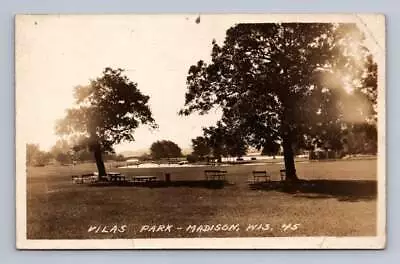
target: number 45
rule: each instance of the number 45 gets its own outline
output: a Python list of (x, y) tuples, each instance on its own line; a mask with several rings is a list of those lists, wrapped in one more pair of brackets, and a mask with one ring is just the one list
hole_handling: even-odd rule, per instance
[(284, 231), (285, 232), (289, 230), (290, 232), (290, 230), (293, 231), (297, 230), (299, 228), (300, 224), (293, 224), (289, 223), (291, 224), (282, 224), (281, 228), (283, 232)]

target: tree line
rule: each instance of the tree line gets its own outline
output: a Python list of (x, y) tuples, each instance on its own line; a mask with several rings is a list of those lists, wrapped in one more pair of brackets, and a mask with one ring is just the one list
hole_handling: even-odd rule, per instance
[[(26, 164), (29, 166), (44, 166), (55, 162), (62, 165), (68, 165), (76, 163), (91, 162), (94, 160), (93, 155), (89, 150), (85, 149), (75, 149), (73, 144), (70, 143), (66, 140), (58, 140), (55, 144), (49, 151), (41, 150), (39, 144), (33, 144), (31, 143), (26, 145)], [(115, 161), (121, 161), (125, 160), (124, 156), (113, 153), (104, 153), (104, 158), (106, 161), (110, 160)]]
[[(87, 148), (83, 148), (79, 144), (63, 139), (59, 139), (49, 151), (41, 150), (39, 144), (26, 144), (26, 161), (28, 166), (44, 166), (54, 162), (63, 165), (86, 162), (91, 162), (95, 160), (95, 157), (91, 151)], [(169, 140), (160, 140), (153, 143), (150, 148), (150, 154), (144, 154), (139, 158), (144, 161), (147, 160), (157, 160), (175, 158), (183, 157), (181, 148), (175, 143)], [(113, 151), (110, 151), (102, 154), (105, 161), (124, 161), (128, 159), (121, 154), (117, 154)]]

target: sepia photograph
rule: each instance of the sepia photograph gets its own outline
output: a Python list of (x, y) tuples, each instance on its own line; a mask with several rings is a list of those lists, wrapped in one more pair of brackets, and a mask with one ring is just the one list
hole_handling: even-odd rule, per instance
[(385, 110), (385, 17), (377, 14), (191, 14), (15, 15), (16, 156), (16, 209), (17, 247), (21, 249), (219, 249), (360, 248), (383, 249), (386, 243)]

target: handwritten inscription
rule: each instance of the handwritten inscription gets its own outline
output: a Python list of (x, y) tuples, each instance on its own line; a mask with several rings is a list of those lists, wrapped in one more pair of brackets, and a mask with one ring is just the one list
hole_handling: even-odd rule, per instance
[[(292, 232), (297, 230), (302, 226), (297, 223), (286, 223), (279, 225), (274, 225), (267, 223), (256, 223), (254, 224), (241, 225), (239, 224), (208, 224), (194, 225), (178, 226), (170, 224), (150, 225), (141, 225), (139, 229), (139, 233), (164, 233), (179, 232), (194, 233), (217, 232), (238, 232), (242, 230), (249, 232), (270, 232), (274, 230), (282, 232)], [(90, 225), (88, 229), (88, 233), (103, 234), (112, 234), (125, 233), (128, 229), (128, 225), (124, 224), (125, 225)]]
[(246, 229), (246, 231), (270, 231), (271, 229), (271, 225), (269, 224), (249, 224)]
[(110, 226), (104, 225), (90, 225), (88, 229), (88, 232), (91, 233), (91, 232), (96, 233), (118, 233), (122, 233), (126, 232), (127, 228), (127, 225), (114, 225)]
[(300, 226), (300, 224), (283, 224), (282, 226), (281, 224), (281, 229), (283, 232), (290, 231), (294, 231), (298, 230), (298, 229)]
[(140, 232), (170, 232), (172, 231), (173, 225), (169, 225), (169, 224), (167, 225), (142, 225)]
[(239, 224), (234, 224), (230, 225), (226, 224), (218, 224), (214, 225), (190, 225), (186, 227), (186, 232), (192, 233), (197, 232), (218, 232), (222, 231), (229, 232), (236, 232), (240, 230), (240, 228)]

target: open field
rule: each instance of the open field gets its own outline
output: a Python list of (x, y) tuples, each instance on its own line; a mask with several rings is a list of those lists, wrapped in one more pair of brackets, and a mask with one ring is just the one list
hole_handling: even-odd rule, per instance
[[(299, 178), (309, 181), (305, 186), (295, 189), (276, 183), (251, 189), (247, 182), (252, 170), (266, 169), (271, 172), (273, 181), (279, 181), (279, 170), (283, 165), (279, 163), (267, 163), (263, 165), (234, 165), (222, 167), (228, 172), (227, 179), (228, 183), (221, 188), (212, 188), (202, 183), (205, 167), (181, 168), (111, 169), (127, 175), (156, 175), (162, 180), (164, 173), (170, 173), (173, 183), (169, 186), (152, 187), (116, 186), (92, 186), (84, 184), (71, 184), (71, 175), (95, 171), (95, 164), (82, 164), (74, 168), (53, 166), (28, 168), (27, 187), (27, 239), (143, 238), (154, 237), (217, 237), (262, 236), (371, 236), (376, 234), (376, 183), (377, 179), (376, 166), (376, 159), (360, 160), (307, 162), (297, 162), (296, 166)], [(186, 229), (191, 225), (217, 225), (220, 224), (236, 225), (229, 231), (207, 231), (191, 232), (193, 228)], [(143, 225), (169, 225), (173, 225), (170, 232), (139, 232)], [(247, 229), (249, 225), (264, 224), (257, 230)], [(110, 232), (114, 225), (125, 232)], [(287, 228), (290, 223), (293, 229)], [(88, 232), (91, 225), (94, 229)]]

